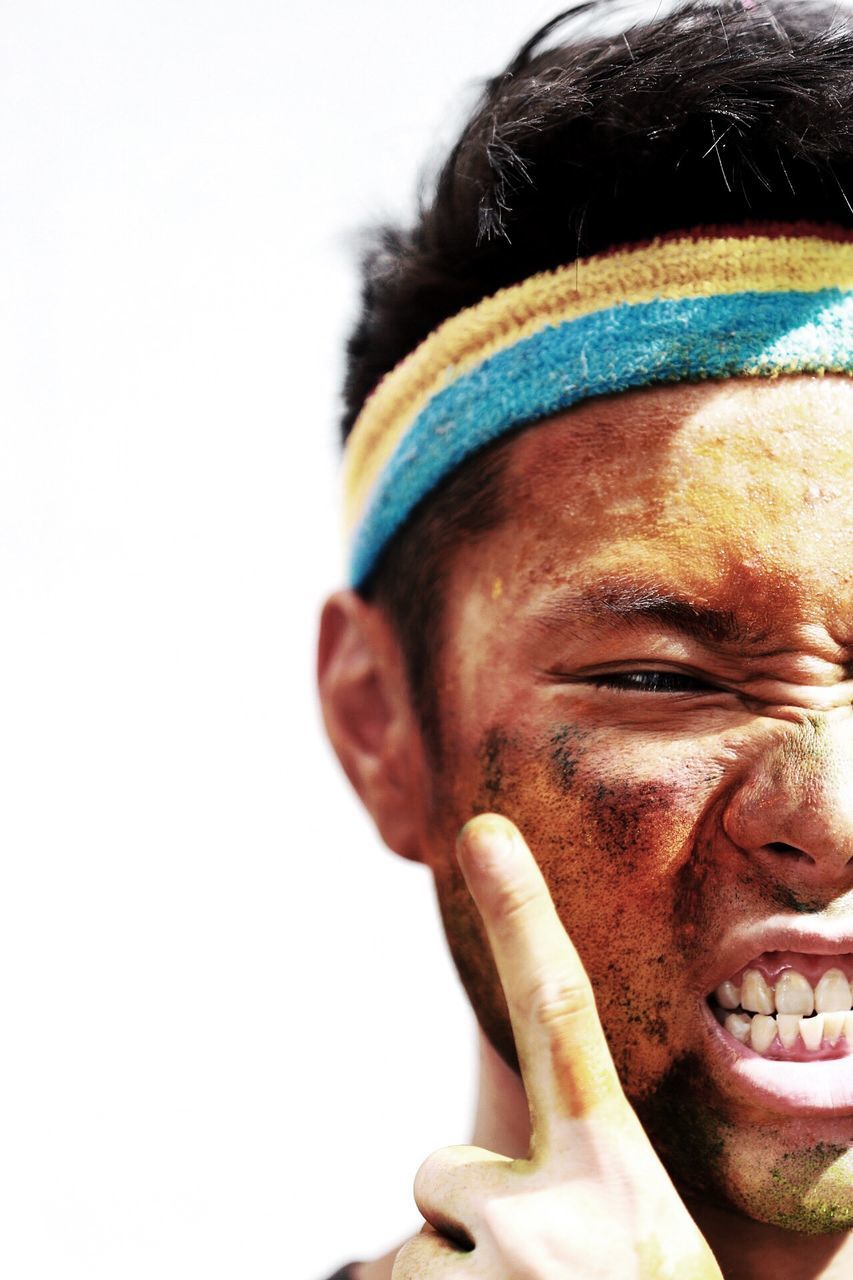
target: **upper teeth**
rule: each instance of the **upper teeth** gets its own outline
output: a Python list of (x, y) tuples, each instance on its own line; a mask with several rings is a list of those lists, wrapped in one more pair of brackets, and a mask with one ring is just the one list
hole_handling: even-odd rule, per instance
[[(793, 970), (788, 970), (781, 975), (775, 986), (774, 995), (778, 1012), (785, 1014), (810, 1015), (815, 1009), (814, 993), (810, 984), (801, 974)], [(849, 987), (844, 979), (848, 1002), (846, 1007), (850, 1009), (850, 996)]]
[(741, 991), (741, 1005), (746, 1010), (766, 1015), (775, 1012), (774, 994), (761, 973), (756, 970), (750, 970), (745, 973)]
[(795, 1048), (798, 1035), (807, 1049), (817, 1052), (825, 1039), (829, 1045), (835, 1045), (842, 1035), (853, 1047), (853, 992), (845, 974), (839, 968), (832, 968), (823, 974), (814, 989), (802, 974), (792, 969), (785, 969), (772, 986), (760, 971), (753, 969), (745, 971), (740, 986), (729, 980), (720, 984), (715, 993), (717, 1002), (728, 1015), (718, 1014), (730, 1034), (765, 1056), (777, 1036), (784, 1049)]
[(803, 975), (792, 969), (784, 970), (773, 987), (758, 970), (746, 970), (740, 987), (731, 981), (721, 983), (715, 993), (718, 1004), (723, 1008), (733, 1010), (740, 1007), (749, 1012), (767, 1015), (777, 1012), (788, 1015), (808, 1016), (814, 1012), (823, 1013), (850, 1011), (853, 1006), (850, 984), (841, 969), (833, 968), (823, 974), (814, 989)]

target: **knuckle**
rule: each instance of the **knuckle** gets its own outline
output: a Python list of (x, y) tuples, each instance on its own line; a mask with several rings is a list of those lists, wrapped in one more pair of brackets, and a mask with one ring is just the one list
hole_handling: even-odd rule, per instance
[(533, 1020), (547, 1032), (554, 1034), (579, 1019), (587, 1017), (595, 1008), (594, 998), (589, 981), (566, 979), (539, 983), (532, 991), (527, 1002), (528, 1011)]
[(495, 915), (502, 925), (511, 927), (528, 915), (540, 896), (536, 887), (525, 883), (508, 882), (495, 887), (493, 893), (493, 907)]

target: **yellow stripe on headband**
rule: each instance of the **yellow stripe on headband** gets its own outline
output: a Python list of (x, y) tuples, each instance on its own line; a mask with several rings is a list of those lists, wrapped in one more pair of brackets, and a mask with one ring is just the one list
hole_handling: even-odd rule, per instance
[(418, 414), (436, 394), (492, 356), (543, 329), (619, 305), (750, 293), (813, 292), (826, 288), (853, 289), (853, 238), (835, 228), (802, 230), (793, 226), (780, 233), (704, 235), (699, 231), (584, 259), (505, 289), (447, 320), (381, 381), (364, 406), (350, 434), (344, 456), (346, 526), (351, 530), (360, 518), (382, 470)]

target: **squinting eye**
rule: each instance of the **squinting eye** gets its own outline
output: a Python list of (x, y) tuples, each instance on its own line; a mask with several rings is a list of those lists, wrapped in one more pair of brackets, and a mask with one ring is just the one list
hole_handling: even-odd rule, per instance
[(712, 687), (705, 681), (682, 673), (663, 671), (641, 671), (639, 672), (620, 672), (604, 673), (589, 677), (590, 682), (600, 687), (606, 687), (627, 692), (662, 693), (687, 693), (708, 692)]

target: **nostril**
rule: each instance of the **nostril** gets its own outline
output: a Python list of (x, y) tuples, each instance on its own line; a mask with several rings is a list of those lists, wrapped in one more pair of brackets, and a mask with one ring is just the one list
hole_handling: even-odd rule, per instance
[(800, 849), (788, 843), (780, 841), (775, 842), (771, 842), (764, 846), (765, 849), (781, 856), (797, 860), (801, 860), (813, 863), (814, 859)]

